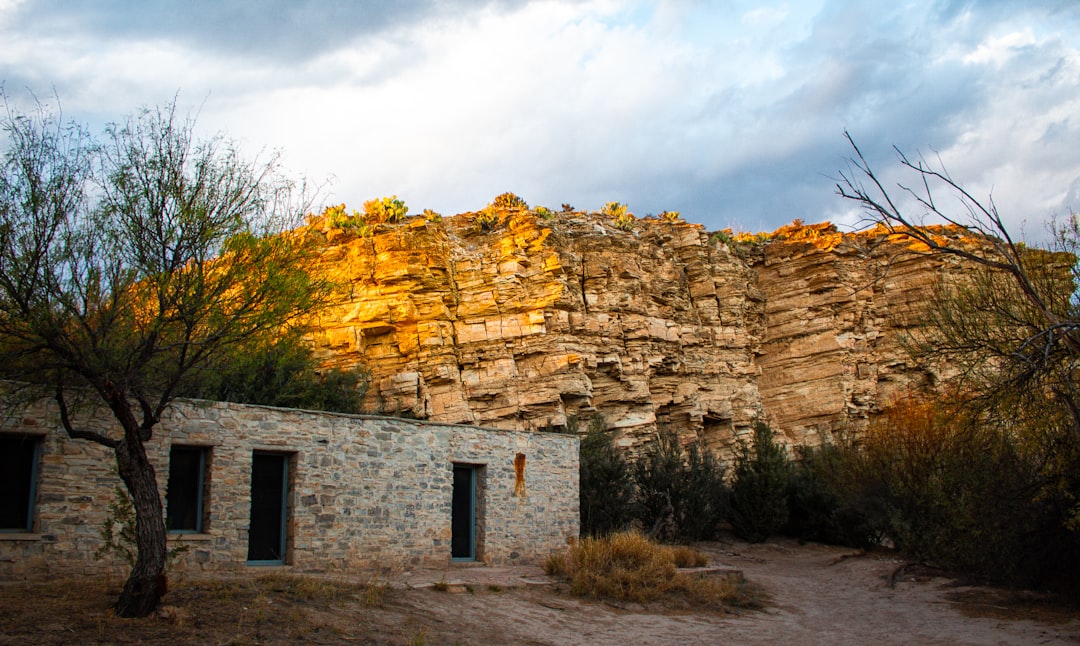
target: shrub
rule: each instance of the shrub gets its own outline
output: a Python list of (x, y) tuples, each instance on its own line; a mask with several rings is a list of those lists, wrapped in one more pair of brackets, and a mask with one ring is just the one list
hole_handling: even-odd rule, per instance
[(716, 534), (719, 524), (724, 518), (728, 492), (727, 487), (724, 482), (724, 471), (714, 454), (699, 443), (692, 443), (686, 449), (686, 466), (679, 507), (680, 529), (680, 537), (685, 540), (695, 541), (712, 539)]
[(511, 192), (507, 192), (497, 196), (491, 204), (492, 207), (503, 210), (526, 210), (529, 208), (527, 202), (523, 199)]
[(499, 216), (498, 211), (494, 208), (490, 206), (477, 212), (474, 218), (472, 226), (472, 230), (477, 233), (483, 233), (493, 230), (499, 224)]
[(677, 567), (682, 568), (686, 568), (703, 567), (708, 565), (708, 557), (703, 553), (686, 545), (676, 545), (670, 547), (672, 556)]
[[(1039, 563), (1053, 537), (1041, 532), (1060, 523), (1060, 518), (1046, 512), (1047, 491), (1039, 470), (1046, 456), (1027, 455), (1014, 435), (958, 406), (956, 398), (932, 400), (908, 397), (888, 409), (870, 429), (864, 443), (868, 472), (880, 481), (888, 518), (887, 535), (910, 558), (988, 578), (1015, 583), (1030, 583), (1048, 570), (1046, 563)], [(1061, 566), (1060, 562), (1049, 566), (1050, 571)]]
[(602, 208), (601, 211), (603, 215), (615, 218), (628, 214), (628, 206), (624, 204), (615, 201), (606, 203)]
[[(633, 518), (633, 490), (628, 466), (622, 454), (615, 446), (602, 416), (596, 415), (590, 422), (588, 430), (580, 444), (580, 500), (581, 534), (589, 536), (603, 535), (626, 528)], [(577, 421), (572, 419), (567, 423), (576, 433)]]
[(819, 447), (798, 446), (796, 460), (792, 463), (787, 493), (788, 519), (783, 532), (800, 539), (869, 549), (880, 543), (886, 526), (881, 489), (872, 479), (864, 476), (864, 457), (853, 443), (825, 444)]
[(438, 223), (442, 221), (443, 217), (441, 214), (430, 209), (424, 209), (422, 214), (426, 221), (430, 223)]
[(99, 530), (99, 534), (102, 540), (102, 544), (94, 553), (95, 559), (100, 559), (110, 554), (121, 557), (129, 566), (134, 566), (136, 558), (136, 523), (134, 506), (128, 493), (117, 484), (114, 488), (114, 496), (108, 505), (108, 515)]
[(702, 577), (678, 572), (676, 559), (695, 564), (707, 564), (707, 556), (688, 548), (675, 549), (655, 543), (637, 532), (620, 532), (601, 538), (585, 537), (563, 554), (551, 555), (545, 564), (545, 571), (550, 575), (565, 577), (570, 583), (572, 593), (576, 595), (625, 601), (646, 602), (679, 597), (697, 606), (732, 605), (748, 605), (745, 582), (738, 578), (722, 577)]
[(408, 212), (408, 208), (403, 201), (398, 199), (396, 195), (389, 197), (383, 197), (367, 201), (363, 204), (365, 219), (370, 223), (395, 223), (404, 220)]
[(544, 566), (549, 575), (560, 576), (569, 580), (572, 594), (634, 602), (675, 601), (681, 607), (690, 606), (709, 609), (725, 606), (759, 608), (764, 595), (760, 590), (738, 575), (706, 576), (678, 571), (682, 563), (695, 566), (707, 565), (708, 559), (703, 553), (684, 547), (672, 547), (660, 545), (635, 532), (621, 532), (601, 538), (585, 538), (562, 554), (551, 555)]
[(634, 216), (628, 212), (627, 205), (616, 202), (608, 202), (602, 207), (601, 212), (604, 215), (612, 218), (616, 227), (622, 230), (628, 231), (633, 229), (634, 223)]
[(671, 222), (677, 222), (682, 220), (680, 211), (668, 211), (664, 210), (666, 211), (661, 212), (660, 217), (662, 219)]
[(535, 208), (536, 215), (542, 220), (551, 220), (555, 218), (555, 213), (549, 209), (543, 206), (539, 206)]
[(694, 444), (688, 447), (685, 454), (672, 433), (660, 433), (656, 443), (632, 467), (633, 480), (637, 491), (636, 502), (638, 520), (649, 535), (667, 542), (701, 540), (712, 538), (723, 515), (726, 488), (723, 481), (723, 471), (711, 453)]
[(788, 512), (786, 495), (790, 471), (785, 448), (777, 443), (771, 429), (765, 423), (757, 422), (754, 429), (754, 439), (752, 445), (741, 443), (737, 451), (730, 496), (729, 519), (736, 534), (750, 542), (762, 542), (782, 528), (787, 521)]
[(292, 329), (270, 338), (254, 338), (239, 346), (234, 351), (217, 356), (207, 370), (200, 372), (197, 377), (183, 382), (177, 391), (180, 396), (241, 403), (359, 414), (370, 376), (363, 366), (352, 369), (324, 368), (320, 366), (313, 349), (303, 336), (304, 329)]

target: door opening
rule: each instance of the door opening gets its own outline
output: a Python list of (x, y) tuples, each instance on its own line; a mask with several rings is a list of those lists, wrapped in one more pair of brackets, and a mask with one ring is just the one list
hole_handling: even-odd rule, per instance
[(253, 454), (252, 467), (251, 494), (251, 511), (248, 544), (248, 562), (260, 564), (284, 564), (286, 553), (286, 535), (288, 480), (288, 455), (280, 453), (265, 453), (257, 452)]
[(477, 478), (479, 466), (455, 464), (453, 468), (453, 483), (451, 524), (452, 528), (451, 545), (451, 555), (453, 560), (470, 561), (477, 559)]

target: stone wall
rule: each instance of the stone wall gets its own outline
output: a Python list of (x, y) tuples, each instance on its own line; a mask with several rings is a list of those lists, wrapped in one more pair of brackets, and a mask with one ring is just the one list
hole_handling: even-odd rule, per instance
[[(537, 562), (578, 534), (578, 439), (569, 435), (508, 431), (372, 416), (351, 416), (205, 402), (178, 402), (157, 427), (148, 447), (164, 499), (171, 444), (209, 447), (206, 523), (202, 534), (171, 534), (171, 544), (188, 546), (173, 566), (181, 571), (219, 571), (246, 567), (253, 450), (288, 454), (289, 468), (287, 565), (298, 571), (337, 571), (374, 566), (447, 565), (450, 559), (453, 464), (480, 465), (477, 559), (489, 563)], [(49, 410), (39, 408), (5, 424), (1, 432), (41, 436), (34, 532), (26, 534), (0, 533), (0, 574), (93, 572), (123, 567), (115, 558), (93, 559), (101, 544), (100, 531), (119, 480), (110, 450), (90, 442), (66, 438)], [(104, 428), (106, 415), (80, 423)], [(524, 455), (523, 479), (515, 471), (515, 460)]]

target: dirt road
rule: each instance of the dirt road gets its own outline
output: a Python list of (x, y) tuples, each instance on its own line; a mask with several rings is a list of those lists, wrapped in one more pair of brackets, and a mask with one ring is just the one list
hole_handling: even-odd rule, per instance
[(177, 581), (156, 616), (135, 620), (117, 619), (110, 608), (122, 581), (104, 582), (94, 579), (12, 582), (0, 584), (0, 644), (136, 643), (141, 644), (474, 644), (613, 645), (716, 644), (871, 644), (1080, 644), (1080, 608), (1043, 595), (958, 585), (950, 579), (915, 570), (888, 584), (889, 575), (901, 565), (887, 554), (858, 554), (848, 549), (778, 540), (755, 546), (733, 541), (700, 545), (714, 563), (738, 569), (768, 595), (763, 610), (701, 612), (662, 606), (616, 605), (571, 597), (563, 585), (551, 583), (538, 568), (459, 567), (398, 573), (389, 589), (360, 581), (331, 580), (252, 571), (241, 577)]
[[(537, 585), (491, 591), (477, 572), (468, 592), (454, 594), (422, 588), (397, 597), (381, 613), (410, 618), (400, 628), (407, 634), (423, 636), (428, 643), (511, 644), (820, 644), (1053, 644), (1080, 643), (1080, 616), (1077, 609), (1060, 605), (1041, 595), (957, 585), (952, 579), (910, 574), (898, 577), (893, 588), (888, 585), (889, 576), (901, 563), (884, 555), (861, 555), (850, 549), (778, 540), (759, 545), (736, 543), (704, 545), (714, 562), (740, 568), (747, 578), (763, 586), (770, 598), (764, 611), (741, 611), (737, 614), (691, 614), (583, 601)], [(447, 581), (469, 581), (469, 571), (450, 571)]]

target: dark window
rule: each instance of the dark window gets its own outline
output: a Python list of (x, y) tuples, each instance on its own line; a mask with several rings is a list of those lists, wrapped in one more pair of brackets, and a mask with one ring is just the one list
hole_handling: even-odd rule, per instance
[(202, 532), (204, 528), (203, 517), (205, 485), (205, 474), (207, 450), (201, 447), (172, 446), (170, 453), (169, 476), (166, 494), (166, 526), (170, 532)]
[(0, 531), (31, 531), (33, 527), (33, 517), (38, 448), (40, 441), (37, 436), (0, 436), (0, 515)]
[(286, 534), (288, 479), (288, 454), (257, 452), (253, 454), (251, 484), (251, 510), (248, 546), (248, 561), (259, 563), (284, 563), (286, 552)]

